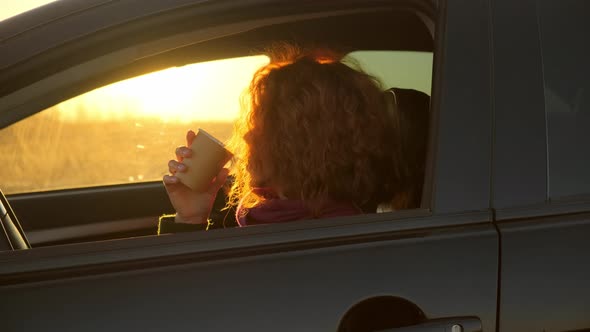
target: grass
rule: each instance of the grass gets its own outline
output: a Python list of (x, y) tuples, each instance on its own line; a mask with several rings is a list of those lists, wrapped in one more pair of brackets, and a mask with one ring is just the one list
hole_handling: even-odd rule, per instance
[(93, 121), (88, 119), (76, 122), (62, 120), (44, 111), (0, 131), (0, 188), (7, 194), (129, 183), (146, 181), (161, 180), (163, 175), (168, 173), (167, 161), (174, 158), (174, 148), (185, 144), (185, 135), (188, 130), (202, 128), (223, 141), (229, 138), (233, 126), (231, 122), (187, 123), (165, 122), (155, 118), (107, 120)]

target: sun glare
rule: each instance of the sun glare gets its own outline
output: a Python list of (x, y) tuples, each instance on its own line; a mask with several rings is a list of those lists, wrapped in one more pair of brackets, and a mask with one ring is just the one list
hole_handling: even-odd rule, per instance
[(194, 121), (233, 121), (238, 115), (240, 108), (239, 98), (247, 87), (255, 71), (270, 61), (267, 56), (259, 55), (206, 62), (171, 68), (111, 84), (76, 97), (57, 105), (60, 118), (65, 121), (76, 121), (89, 120), (94, 121), (144, 118), (145, 117), (159, 118), (164, 121), (168, 121), (188, 123)]
[(0, 6), (0, 21), (30, 10), (34, 8), (42, 6), (57, 0), (2, 0), (2, 6)]

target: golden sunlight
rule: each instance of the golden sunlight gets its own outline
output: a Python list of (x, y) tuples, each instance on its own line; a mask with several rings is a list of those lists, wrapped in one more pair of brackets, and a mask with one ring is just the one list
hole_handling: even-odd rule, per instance
[(98, 120), (139, 119), (146, 117), (158, 118), (166, 122), (179, 122), (186, 123), (196, 121), (233, 121), (238, 115), (240, 108), (239, 98), (247, 87), (255, 71), (270, 61), (267, 56), (259, 55), (206, 62), (171, 68), (122, 81), (94, 90), (66, 101), (56, 106), (61, 120), (66, 121)]
[[(102, 121), (129, 119), (140, 119), (144, 117), (157, 118), (166, 122), (170, 121), (184, 123), (199, 121), (233, 121), (237, 116), (240, 108), (239, 99), (241, 94), (248, 85), (255, 71), (269, 62), (268, 57), (261, 55), (206, 62), (171, 68), (115, 83), (73, 98), (51, 108), (56, 111), (60, 120), (67, 121)], [(57, 0), (2, 0), (6, 6), (0, 6), (0, 21)]]
[(11, 17), (27, 11), (32, 9), (55, 1), (56, 0), (2, 0), (2, 5), (0, 8), (0, 21)]

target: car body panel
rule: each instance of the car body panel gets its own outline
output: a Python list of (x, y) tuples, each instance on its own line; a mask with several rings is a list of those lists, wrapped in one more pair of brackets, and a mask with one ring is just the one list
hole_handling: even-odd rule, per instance
[[(439, 132), (432, 145), (436, 144), (436, 168), (434, 182), (434, 210), (441, 212), (474, 211), (489, 209), (490, 195), (490, 173), (492, 134), (491, 120), (492, 116), (490, 81), (491, 70), (490, 63), (491, 51), (489, 47), (489, 31), (488, 8), (486, 1), (450, 1), (447, 5), (447, 13), (444, 40), (445, 46), (437, 61), (442, 61), (442, 80), (438, 82), (439, 94), (433, 93), (433, 102), (439, 98), (440, 106), (439, 117), (436, 130), (430, 132)], [(469, 158), (465, 158), (465, 154), (469, 154)]]
[[(182, 237), (185, 241), (169, 241), (178, 236), (129, 240), (115, 240), (102, 243), (71, 245), (67, 254), (48, 257), (50, 252), (65, 251), (65, 247), (34, 249), (0, 255), (3, 269), (28, 270), (28, 276), (4, 274), (0, 280), (3, 300), (0, 309), (13, 314), (3, 320), (4, 327), (40, 328), (52, 316), (51, 327), (57, 330), (123, 330), (128, 329), (157, 330), (166, 327), (174, 329), (193, 327), (216, 330), (241, 328), (272, 331), (280, 325), (282, 330), (295, 331), (303, 329), (313, 331), (334, 330), (342, 316), (352, 304), (372, 296), (394, 294), (416, 303), (429, 318), (474, 314), (480, 318), (485, 329), (493, 330), (495, 326), (495, 299), (497, 234), (485, 215), (472, 214), (461, 216), (447, 216), (446, 220), (465, 221), (468, 225), (434, 230), (431, 226), (420, 231), (414, 228), (422, 223), (404, 221), (310, 229), (275, 232), (254, 227), (247, 231), (267, 233), (214, 240), (215, 236), (242, 233), (240, 229)], [(46, 303), (60, 297), (59, 313), (46, 307)], [(138, 254), (153, 258), (140, 266), (133, 266)], [(359, 231), (359, 227), (372, 231), (379, 230), (374, 238)], [(439, 226), (445, 219), (432, 217), (429, 224)], [(288, 225), (276, 225), (291, 228), (304, 226), (304, 221)], [(127, 264), (105, 263), (108, 256)], [(132, 242), (150, 242), (152, 246), (141, 245), (131, 248)], [(52, 273), (38, 269), (44, 266), (58, 268)], [(109, 255), (101, 254), (100, 246), (111, 248)], [(35, 321), (25, 319), (32, 312), (37, 312)], [(76, 253), (76, 249), (87, 248), (87, 253)], [(342, 236), (344, 231), (352, 235), (347, 239)], [(234, 246), (233, 254), (223, 254)], [(153, 260), (155, 250), (161, 259)], [(320, 240), (322, 235), (336, 238)], [(390, 228), (392, 232), (383, 232), (382, 227)], [(96, 264), (83, 266), (94, 259)], [(457, 269), (458, 264), (469, 268)], [(116, 245), (128, 247), (116, 249)]]
[(590, 329), (590, 289), (587, 284), (590, 279), (590, 243), (587, 239), (590, 232), (590, 201), (583, 197), (551, 201), (548, 194), (548, 166), (547, 122), (543, 81), (543, 62), (539, 37), (539, 25), (535, 1), (515, 1), (496, 0), (493, 7), (494, 27), (495, 108), (494, 189), (494, 203), (497, 224), (501, 235), (500, 299), (498, 328), (502, 331), (580, 331)]
[[(590, 215), (586, 213), (572, 215), (505, 220), (500, 223), (499, 228), (502, 235), (501, 292), (500, 320), (499, 327), (502, 331), (534, 331), (538, 330), (555, 331), (579, 331), (588, 329), (590, 325), (590, 288), (587, 283), (590, 278), (590, 270), (587, 257), (590, 252), (588, 237), (590, 233)], [(586, 208), (590, 207), (587, 203)]]
[[(584, 262), (590, 251), (585, 236), (589, 231), (588, 205), (547, 202), (545, 120), (540, 109), (542, 106), (542, 76), (533, 20), (525, 13), (532, 2), (452, 0), (440, 3), (441, 14), (437, 27), (429, 171), (423, 209), (289, 224), (112, 240), (0, 253), (0, 312), (10, 314), (2, 322), (9, 329), (51, 327), (53, 330), (158, 330), (159, 329), (201, 328), (206, 330), (255, 329), (260, 330), (336, 330), (341, 317), (354, 305), (369, 297), (388, 295), (404, 299), (420, 307), (428, 320), (445, 317), (478, 316), (485, 332), (590, 329), (586, 314), (590, 298), (584, 283), (590, 275)], [(204, 19), (215, 7), (217, 13), (235, 13), (229, 1), (200, 12), (197, 5), (185, 15)], [(162, 201), (162, 188), (153, 183), (120, 189), (129, 195), (134, 189), (144, 193), (151, 190), (150, 199)], [(127, 47), (203, 29), (205, 25), (165, 32)], [(111, 31), (101, 37), (129, 35), (142, 24), (110, 26)], [(72, 198), (90, 200), (101, 196), (97, 187), (70, 192)], [(336, 2), (324, 2), (325, 8), (315, 7), (309, 2), (291, 14), (319, 13)], [(15, 205), (24, 204), (23, 210), (47, 198), (40, 193), (35, 202), (31, 196), (15, 197)], [(114, 47), (91, 55), (105, 58), (123, 49)], [(268, 1), (241, 2), (241, 6), (266, 6)], [(96, 72), (107, 71), (118, 67), (97, 63)], [(276, 15), (277, 8), (255, 14), (261, 17)], [(106, 214), (97, 222), (112, 222), (115, 216)], [(73, 60), (70, 65), (81, 65), (94, 59)], [(32, 102), (26, 106), (31, 113), (40, 109)], [(337, 9), (354, 10), (355, 1)], [(140, 206), (126, 218), (139, 217)], [(75, 81), (68, 82), (59, 88), (65, 92)], [(61, 51), (75, 53), (74, 43)], [(516, 17), (525, 19), (521, 23), (509, 26)], [(158, 25), (155, 16), (146, 21)], [(213, 29), (220, 22), (208, 21)], [(520, 56), (511, 56), (510, 52), (522, 52)], [(369, 2), (381, 6), (385, 1)], [(241, 19), (231, 16), (233, 23)], [(8, 112), (0, 114), (6, 120)]]
[(495, 1), (492, 11), (495, 23), (493, 27), (494, 57), (494, 99), (495, 115), (494, 124), (495, 128), (494, 157), (494, 207), (498, 209), (539, 204), (544, 203), (547, 199), (547, 166), (546, 121), (544, 109), (544, 99), (541, 51), (538, 36), (537, 18), (533, 12), (533, 1), (522, 1), (517, 3), (510, 1)]

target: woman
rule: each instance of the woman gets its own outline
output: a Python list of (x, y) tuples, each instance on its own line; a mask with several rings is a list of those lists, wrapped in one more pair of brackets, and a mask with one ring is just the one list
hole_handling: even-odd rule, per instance
[[(390, 196), (399, 175), (394, 166), (395, 157), (391, 147), (396, 144), (390, 115), (378, 83), (370, 76), (343, 63), (340, 58), (328, 52), (303, 52), (293, 47), (283, 47), (271, 55), (271, 62), (257, 71), (252, 80), (246, 98), (244, 111), (236, 125), (230, 147), (234, 154), (231, 170), (222, 169), (206, 192), (195, 192), (181, 184), (174, 174), (187, 171), (182, 159), (191, 157), (191, 149), (182, 146), (176, 150), (177, 159), (169, 162), (170, 175), (165, 176), (163, 180), (172, 203), (177, 213), (173, 221), (165, 218), (161, 224), (174, 231), (206, 229), (211, 208), (215, 195), (230, 173), (234, 180), (229, 193), (229, 204), (237, 205), (236, 219), (240, 226), (290, 221), (295, 220), (353, 215), (375, 210), (377, 203)], [(190, 146), (195, 135), (192, 131), (187, 134), (187, 145)]]

